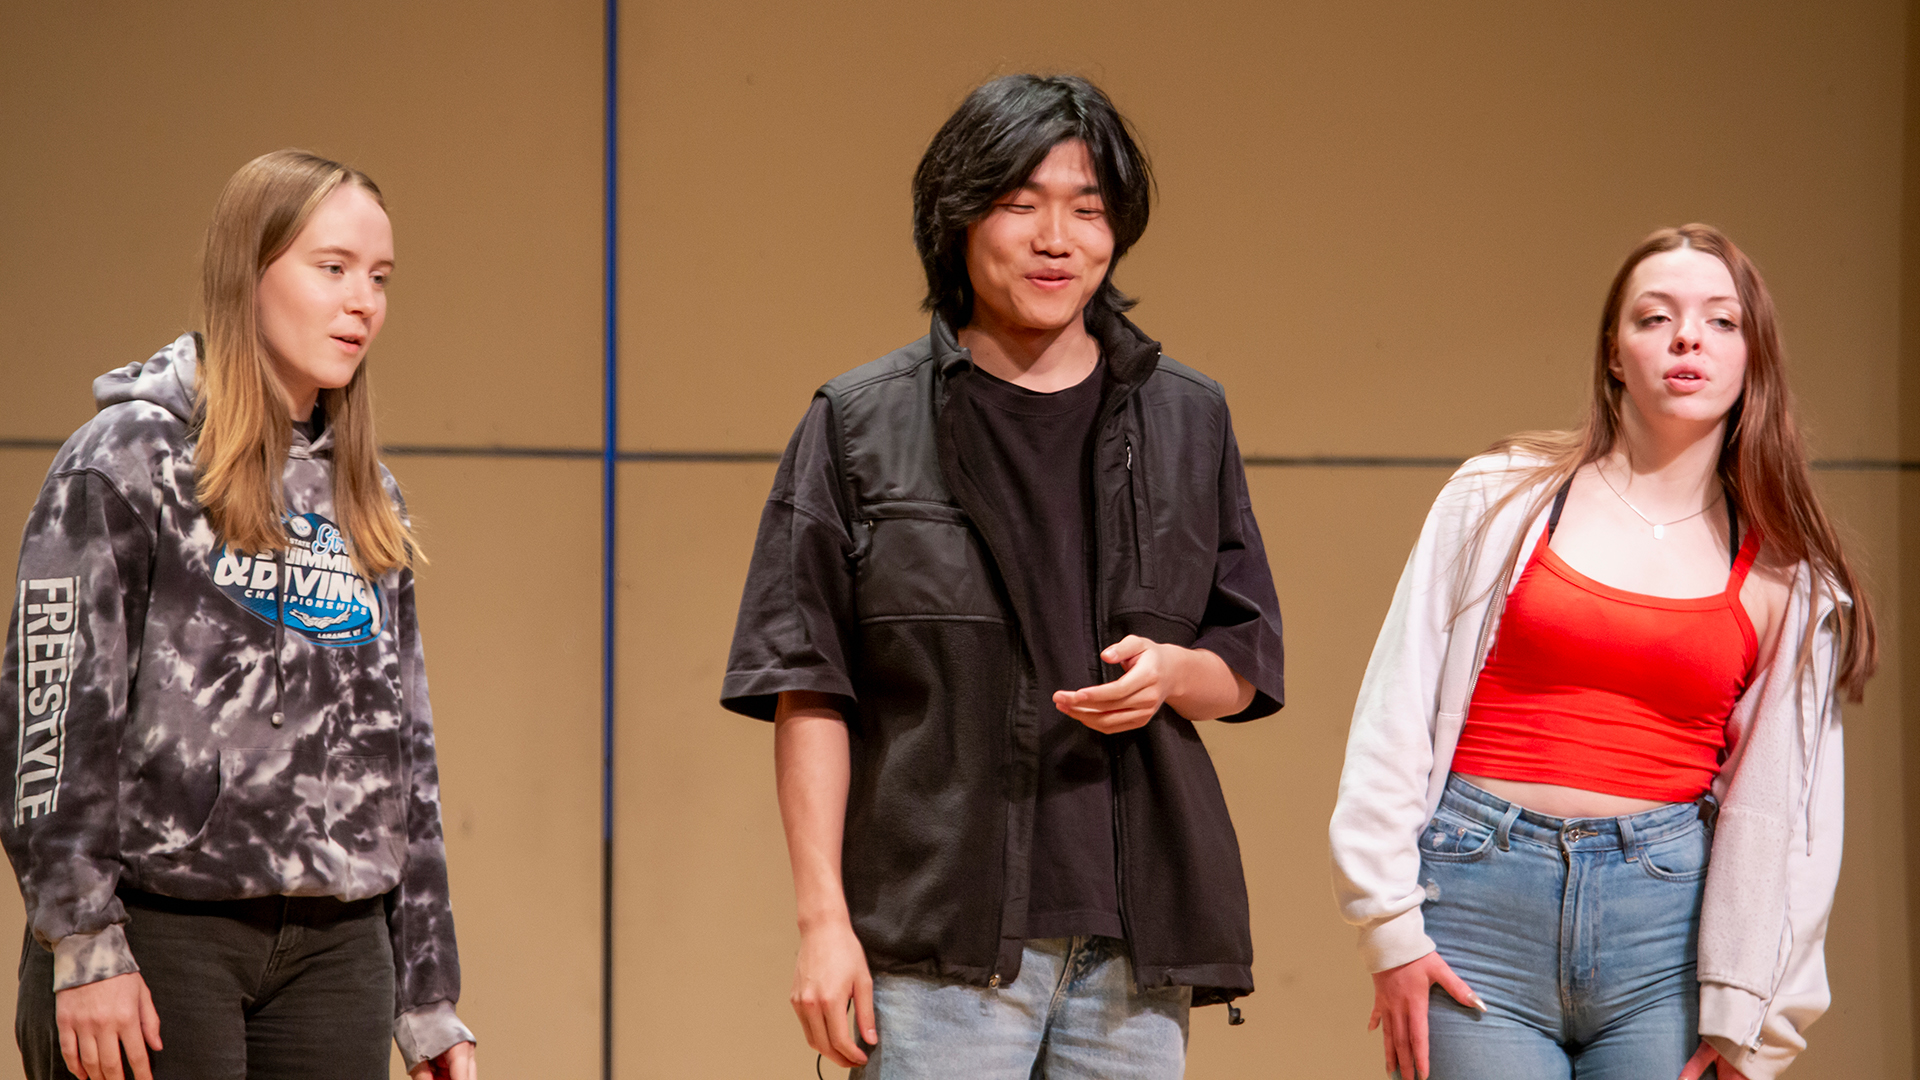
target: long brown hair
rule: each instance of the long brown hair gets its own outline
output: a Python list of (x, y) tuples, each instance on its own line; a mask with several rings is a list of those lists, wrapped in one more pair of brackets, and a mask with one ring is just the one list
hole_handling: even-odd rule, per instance
[[(1743, 389), (1728, 418), (1716, 472), (1747, 521), (1763, 536), (1772, 560), (1790, 565), (1805, 561), (1814, 569), (1814, 589), (1837, 588), (1852, 601), (1840, 611), (1838, 683), (1850, 700), (1858, 701), (1877, 664), (1877, 633), (1870, 603), (1813, 488), (1804, 444), (1793, 418), (1774, 303), (1756, 266), (1728, 237), (1710, 225), (1692, 224), (1655, 231), (1632, 250), (1612, 281), (1605, 300), (1594, 357), (1591, 402), (1586, 421), (1575, 431), (1525, 432), (1497, 442), (1490, 452), (1511, 452), (1540, 460), (1484, 516), (1468, 547), (1475, 552), (1483, 545), (1494, 515), (1525, 491), (1537, 492), (1527, 519), (1536, 516), (1559, 487), (1582, 466), (1610, 454), (1621, 438), (1623, 383), (1611, 371), (1625, 289), (1634, 269), (1651, 255), (1688, 247), (1712, 255), (1726, 266), (1736, 284), (1747, 356)], [(1808, 625), (1800, 647), (1801, 663), (1809, 659), (1815, 626)], [(1523, 536), (1504, 554), (1509, 568), (1516, 566)]]
[[(258, 323), (258, 284), (267, 267), (291, 246), (319, 205), (341, 185), (359, 186), (385, 207), (379, 188), (360, 171), (300, 150), (286, 149), (259, 156), (234, 173), (219, 196), (204, 242), (202, 297), (206, 324), (204, 353), (196, 382), (196, 496), (223, 542), (246, 552), (278, 551), (287, 545), (282, 471), (292, 442), (287, 393), (268, 356)], [(322, 389), (319, 400), (333, 433), (333, 495), (340, 528), (349, 539), (352, 559), (361, 572), (375, 577), (423, 558), (380, 477), (367, 364), (364, 360), (346, 387)]]

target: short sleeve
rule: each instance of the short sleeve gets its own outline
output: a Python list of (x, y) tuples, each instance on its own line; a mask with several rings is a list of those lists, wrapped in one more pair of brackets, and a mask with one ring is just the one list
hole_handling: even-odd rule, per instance
[(851, 557), (854, 551), (841, 475), (833, 445), (831, 404), (817, 396), (787, 446), (763, 511), (739, 611), (721, 695), (722, 707), (757, 719), (772, 720), (780, 692), (813, 691), (852, 701), (855, 697), (849, 666), (854, 597)]
[(1193, 648), (1207, 649), (1220, 656), (1236, 674), (1250, 682), (1256, 692), (1247, 710), (1221, 719), (1230, 722), (1256, 719), (1276, 712), (1284, 702), (1284, 654), (1279, 606), (1266, 551), (1252, 507), (1243, 463), (1229, 420), (1218, 477), (1219, 540), (1209, 601)]

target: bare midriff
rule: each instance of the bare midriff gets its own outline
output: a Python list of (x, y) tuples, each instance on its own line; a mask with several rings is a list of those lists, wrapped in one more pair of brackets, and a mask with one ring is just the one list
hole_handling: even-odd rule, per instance
[(1506, 780), (1460, 773), (1461, 779), (1524, 809), (1559, 818), (1592, 818), (1625, 816), (1657, 808), (1668, 804), (1658, 800), (1622, 796), (1553, 784)]

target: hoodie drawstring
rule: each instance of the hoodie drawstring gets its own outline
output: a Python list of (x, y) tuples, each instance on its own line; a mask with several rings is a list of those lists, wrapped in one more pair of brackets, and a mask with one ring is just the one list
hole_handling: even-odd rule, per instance
[(276, 603), (275, 644), (273, 659), (275, 682), (275, 700), (271, 720), (272, 726), (279, 727), (284, 724), (284, 671), (281, 656), (284, 647), (285, 615), (285, 578), (286, 566), (283, 552), (274, 554)]

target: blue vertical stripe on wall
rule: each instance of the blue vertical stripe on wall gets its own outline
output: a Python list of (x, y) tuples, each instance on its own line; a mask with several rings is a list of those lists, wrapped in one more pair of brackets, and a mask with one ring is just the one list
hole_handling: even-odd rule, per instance
[(601, 1071), (603, 1080), (613, 1080), (613, 979), (614, 823), (615, 679), (617, 474), (619, 434), (617, 311), (618, 233), (618, 0), (605, 0), (604, 151), (604, 279), (603, 526), (602, 785), (601, 924)]

